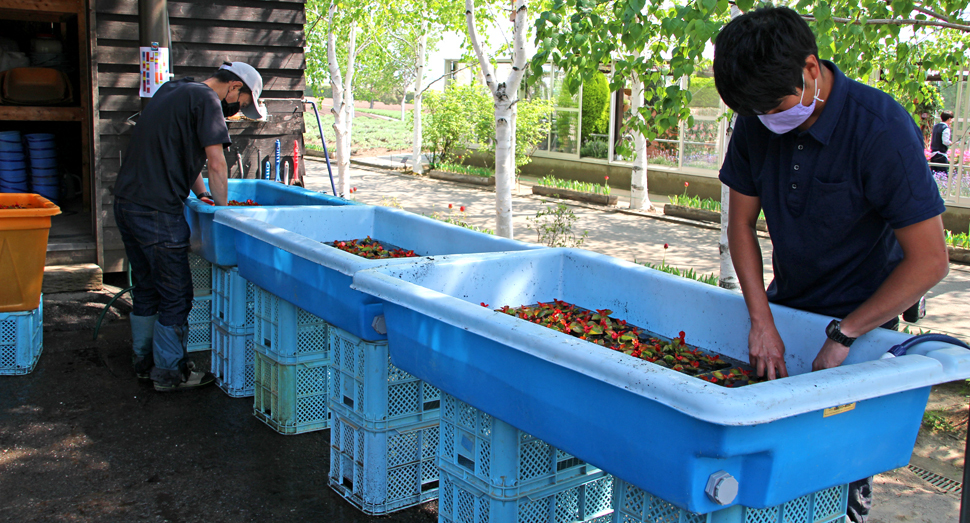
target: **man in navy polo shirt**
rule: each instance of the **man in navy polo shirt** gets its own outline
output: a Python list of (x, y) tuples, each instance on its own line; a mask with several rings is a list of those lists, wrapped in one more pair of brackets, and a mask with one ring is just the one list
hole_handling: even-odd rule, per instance
[[(818, 60), (816, 40), (805, 20), (789, 8), (762, 8), (738, 17), (725, 26), (715, 42), (714, 76), (721, 99), (739, 115), (719, 179), (731, 189), (728, 232), (730, 250), (751, 320), (749, 357), (758, 374), (772, 379), (786, 376), (785, 346), (775, 326), (769, 302), (835, 317), (826, 330), (827, 339), (813, 361), (813, 371), (839, 366), (847, 356), (854, 339), (880, 326), (894, 328), (901, 313), (948, 274), (948, 262), (941, 217), (944, 206), (923, 154), (923, 136), (911, 116), (887, 94), (849, 79), (831, 62)], [(762, 208), (773, 246), (774, 279), (765, 291), (763, 276), (763, 260), (754, 226)], [(871, 477), (851, 484), (849, 520), (865, 523), (871, 501)]]

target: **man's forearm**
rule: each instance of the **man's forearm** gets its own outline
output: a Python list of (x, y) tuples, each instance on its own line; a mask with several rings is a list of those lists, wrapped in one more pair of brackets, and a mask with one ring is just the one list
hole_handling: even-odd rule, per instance
[(227, 179), (228, 171), (226, 163), (223, 159), (222, 161), (211, 161), (208, 163), (209, 183), (209, 189), (217, 206), (223, 206), (227, 205), (228, 197), (228, 192)]
[(729, 245), (732, 259), (749, 313), (753, 324), (769, 321), (773, 321), (764, 285), (763, 258), (755, 229), (749, 226), (729, 227), (728, 233)]

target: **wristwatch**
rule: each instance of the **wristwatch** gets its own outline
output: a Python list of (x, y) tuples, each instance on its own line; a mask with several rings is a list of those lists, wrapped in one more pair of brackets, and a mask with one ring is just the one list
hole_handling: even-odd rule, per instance
[(842, 333), (840, 329), (840, 321), (833, 319), (827, 326), (825, 331), (828, 338), (846, 347), (850, 347), (856, 339), (847, 336)]
[(211, 193), (207, 191), (206, 191), (196, 196), (200, 199), (205, 198), (213, 199), (213, 197)]

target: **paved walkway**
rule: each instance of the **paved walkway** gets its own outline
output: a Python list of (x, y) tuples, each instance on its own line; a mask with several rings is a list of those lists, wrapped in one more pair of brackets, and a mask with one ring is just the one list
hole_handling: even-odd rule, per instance
[[(716, 225), (668, 219), (661, 214), (636, 213), (629, 210), (629, 192), (613, 190), (620, 198), (619, 209), (609, 209), (566, 202), (577, 217), (574, 232), (589, 231), (584, 248), (633, 261), (659, 263), (665, 256), (663, 245), (668, 244), (665, 261), (673, 266), (705, 273), (719, 272), (718, 244), (720, 232)], [(400, 156), (370, 159), (356, 159), (351, 169), (351, 186), (358, 188), (353, 197), (362, 203), (392, 205), (420, 214), (461, 214), (464, 221), (477, 226), (494, 229), (494, 193), (486, 189), (388, 170), (402, 167)], [(869, 523), (930, 522), (958, 521), (960, 496), (934, 487), (905, 467), (876, 477), (874, 508)], [(953, 333), (970, 340), (970, 316), (967, 305), (970, 301), (970, 266), (951, 264), (950, 275), (928, 294), (928, 316), (918, 323), (921, 328)], [(515, 239), (536, 242), (536, 233), (528, 228), (527, 219), (554, 200), (532, 196), (530, 181), (524, 180), (516, 190), (513, 200), (513, 226)], [(308, 188), (330, 194), (330, 186), (325, 163), (317, 160), (306, 163)], [(771, 242), (763, 236), (761, 246), (766, 263), (766, 282), (771, 280)], [(651, 195), (651, 201), (661, 206), (668, 201), (664, 195)], [(466, 207), (463, 214), (458, 209), (462, 206)]]
[[(631, 261), (658, 263), (664, 260), (669, 264), (683, 269), (692, 268), (700, 274), (719, 273), (719, 229), (718, 225), (669, 219), (662, 215), (662, 205), (667, 202), (666, 196), (651, 194), (651, 201), (658, 205), (658, 214), (636, 213), (629, 210), (629, 191), (614, 189), (620, 200), (616, 210), (567, 202), (577, 219), (572, 230), (579, 235), (588, 230), (588, 238), (581, 247)], [(458, 210), (463, 205), (466, 210), (462, 219), (473, 225), (494, 229), (494, 192), (469, 185), (443, 181), (375, 168), (380, 167), (401, 169), (400, 156), (371, 159), (356, 159), (351, 173), (352, 185), (358, 189), (354, 196), (359, 201), (370, 204), (388, 204), (395, 202), (408, 211), (423, 214), (461, 214)], [(919, 321), (916, 328), (954, 334), (970, 341), (970, 266), (951, 263), (949, 275), (927, 295), (927, 317)], [(531, 195), (531, 182), (525, 178), (518, 187), (513, 202), (513, 229), (516, 240), (537, 242), (536, 233), (528, 228), (528, 219), (555, 199)], [(307, 165), (307, 187), (327, 193), (331, 193), (325, 163), (310, 161)], [(764, 259), (766, 284), (772, 279), (771, 242), (764, 236), (760, 241)], [(663, 244), (669, 245), (665, 255)]]

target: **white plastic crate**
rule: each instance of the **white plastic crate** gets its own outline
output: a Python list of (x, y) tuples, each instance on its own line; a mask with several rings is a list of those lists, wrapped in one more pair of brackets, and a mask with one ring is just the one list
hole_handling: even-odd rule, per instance
[(211, 318), (212, 294), (199, 297), (198, 295), (192, 302), (192, 307), (187, 320), (189, 326), (187, 352), (197, 352), (211, 349)]
[(231, 334), (253, 333), (254, 323), (254, 317), (255, 285), (240, 276), (237, 267), (230, 267), (226, 268), (213, 265), (212, 270), (212, 293), (213, 297), (212, 314), (212, 321)]
[(265, 290), (255, 286), (254, 343), (262, 348), (262, 352), (279, 363), (292, 364), (304, 361), (316, 361), (322, 358), (329, 359), (328, 331), (330, 326), (320, 318), (292, 304)]
[(329, 479), (331, 488), (364, 513), (372, 515), (383, 515), (438, 498), (438, 470), (435, 463), (440, 431), (436, 422), (422, 423), (385, 430), (369, 430), (335, 412), (331, 420), (331, 447)]
[(329, 346), (331, 351), (330, 396), (331, 407), (370, 429), (384, 429), (437, 419), (440, 414), (440, 391), (436, 388), (391, 364), (387, 341), (372, 342), (363, 340), (344, 330), (331, 325), (329, 329)]
[(5, 313), (0, 313), (0, 375), (20, 375), (32, 372), (41, 354), (43, 347), (43, 295), (38, 308), (28, 311)]
[[(557, 485), (538, 490), (522, 497), (510, 499), (497, 499), (445, 469), (440, 469), (440, 486), (438, 506), (439, 523), (572, 523), (576, 522), (591, 523), (610, 523), (613, 519), (613, 477), (601, 471), (584, 477), (577, 477)], [(651, 523), (667, 523), (666, 520), (651, 521)]]
[(190, 269), (193, 285), (193, 291), (195, 297), (209, 296), (211, 294), (212, 280), (212, 264), (202, 257), (190, 252), (188, 256)]
[(216, 383), (229, 397), (248, 397), (254, 395), (255, 365), (255, 358), (252, 337), (252, 333), (233, 334), (225, 330), (214, 321), (211, 325), (212, 338), (211, 371), (216, 379)]
[(576, 478), (581, 478), (601, 472), (597, 468), (467, 404), (442, 392), (440, 466), (462, 476), (465, 481), (493, 497), (506, 500), (518, 498), (530, 492)]
[(653, 523), (661, 521), (667, 523), (843, 523), (846, 519), (848, 485), (837, 486), (800, 497), (781, 505), (760, 509), (755, 509), (737, 505), (707, 514), (696, 514), (677, 507), (666, 501), (656, 497), (629, 483), (616, 479), (614, 485), (614, 523)]
[(293, 364), (281, 364), (262, 352), (259, 344), (254, 344), (254, 415), (259, 419), (281, 434), (297, 434), (329, 428), (330, 413), (327, 403), (327, 374), (330, 361), (325, 358)]

